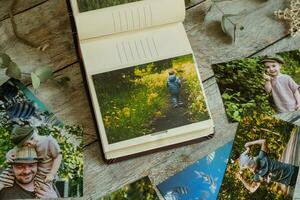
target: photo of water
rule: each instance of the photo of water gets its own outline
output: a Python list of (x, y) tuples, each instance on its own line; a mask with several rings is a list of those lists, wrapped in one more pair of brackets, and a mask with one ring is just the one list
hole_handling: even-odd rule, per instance
[(157, 187), (161, 193), (165, 200), (210, 200), (217, 199), (218, 194), (222, 181), (228, 160), (231, 150), (233, 142), (229, 142), (215, 151), (209, 154), (196, 162), (182, 171), (171, 177), (160, 184)]

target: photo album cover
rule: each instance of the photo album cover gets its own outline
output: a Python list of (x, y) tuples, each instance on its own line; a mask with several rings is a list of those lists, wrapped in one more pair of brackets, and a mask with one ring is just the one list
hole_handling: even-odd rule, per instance
[(124, 200), (128, 199), (133, 200), (143, 199), (148, 200), (159, 200), (159, 198), (149, 178), (150, 177), (144, 177), (134, 182), (129, 184), (106, 196), (100, 198), (99, 200)]
[(207, 155), (190, 166), (159, 184), (157, 187), (161, 193), (165, 200), (212, 200), (217, 199), (219, 190), (222, 183), (222, 181), (228, 160), (229, 155), (232, 147), (232, 141), (226, 144)]
[[(95, 116), (105, 160), (109, 162), (114, 162), (152, 152), (159, 149), (172, 147), (210, 139), (213, 135), (214, 127), (207, 104), (197, 65), (188, 39), (182, 23), (185, 16), (185, 7), (184, 0), (129, 0), (110, 2), (112, 1), (94, 1), (72, 0), (71, 3), (73, 15), (78, 35), (80, 50), (82, 57), (84, 72)], [(94, 21), (101, 18), (101, 24), (93, 25)], [(170, 9), (169, 4), (175, 5)]]
[[(300, 105), (299, 85), (300, 83), (300, 52), (297, 50), (277, 54), (243, 59), (213, 65), (214, 74), (220, 90), (229, 121), (234, 122), (239, 122), (239, 126), (234, 140), (233, 147), (220, 191), (218, 199), (292, 199), (297, 180), (299, 167), (300, 139), (300, 130), (296, 123), (298, 116), (294, 114), (299, 111)], [(231, 191), (239, 191), (237, 194)]]
[(69, 126), (65, 125), (50, 112), (40, 100), (36, 98), (26, 86), (19, 81), (14, 79), (10, 79), (0, 86), (0, 199), (31, 199), (38, 198), (79, 197), (83, 195), (83, 157), (82, 128), (75, 126)]

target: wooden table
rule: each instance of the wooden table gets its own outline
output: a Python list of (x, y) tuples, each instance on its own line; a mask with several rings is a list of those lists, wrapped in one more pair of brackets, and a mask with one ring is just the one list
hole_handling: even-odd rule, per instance
[[(44, 52), (39, 51), (22, 44), (13, 36), (10, 21), (8, 17), (8, 10), (11, 0), (0, 0), (0, 51), (8, 53), (17, 64), (21, 67), (23, 71), (30, 72), (34, 69), (41, 66), (51, 66), (55, 71), (55, 76), (69, 76), (71, 80), (68, 88), (59, 88), (53, 83), (43, 84), (36, 95), (60, 118), (67, 124), (81, 124), (85, 127), (84, 144), (85, 165), (84, 172), (84, 199), (95, 199), (111, 192), (122, 186), (142, 177), (148, 175), (154, 184), (157, 184), (224, 144), (233, 139), (237, 124), (229, 124), (226, 117), (219, 92), (210, 65), (239, 58), (266, 54), (274, 52), (296, 49), (300, 47), (300, 35), (294, 38), (288, 37), (286, 32), (287, 28), (284, 22), (276, 20), (273, 15), (273, 11), (287, 7), (285, 0), (274, 0), (270, 1), (256, 0), (243, 0), (221, 1), (216, 4), (226, 14), (236, 14), (240, 12), (240, 16), (231, 19), (244, 29), (238, 29), (235, 44), (231, 43), (229, 38), (222, 33), (220, 23), (222, 13), (213, 7), (210, 12), (206, 13), (212, 2), (208, 0), (191, 0), (186, 8), (187, 12), (186, 19), (184, 23), (186, 30), (196, 56), (209, 104), (216, 127), (215, 137), (209, 141), (158, 153), (106, 166), (101, 158), (100, 149), (91, 115), (91, 111), (87, 100), (79, 65), (76, 55), (65, 0), (32, 0), (20, 1), (15, 10), (15, 18), (20, 32), (30, 40), (40, 43), (49, 43), (49, 48)], [(300, 198), (300, 193), (296, 188), (295, 197)], [(28, 84), (26, 76), (23, 81)]]

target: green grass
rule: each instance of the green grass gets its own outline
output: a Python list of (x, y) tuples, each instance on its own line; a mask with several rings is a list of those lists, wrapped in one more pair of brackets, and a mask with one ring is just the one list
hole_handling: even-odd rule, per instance
[(170, 100), (170, 96), (166, 84), (169, 69), (175, 69), (179, 77), (184, 80), (185, 88), (184, 94), (187, 94), (187, 108), (186, 113), (191, 122), (204, 120), (209, 118), (209, 117), (203, 94), (200, 88), (199, 82), (191, 55), (178, 59), (174, 59), (162, 68), (163, 62), (159, 63), (157, 67), (154, 63), (146, 64), (135, 68), (131, 71), (126, 69), (121, 72), (114, 72), (106, 73), (106, 75), (100, 74), (93, 76), (94, 81), (100, 108), (109, 144), (130, 139), (149, 134), (154, 133), (155, 129), (152, 125), (154, 121), (164, 116), (171, 106)]
[(142, 1), (140, 0), (77, 0), (78, 4), (78, 5), (80, 12), (82, 12), (99, 9), (114, 6), (129, 3), (138, 1)]

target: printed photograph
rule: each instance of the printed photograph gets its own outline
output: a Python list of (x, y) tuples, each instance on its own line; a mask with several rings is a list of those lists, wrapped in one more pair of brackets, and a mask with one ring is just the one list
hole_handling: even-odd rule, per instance
[(220, 64), (213, 65), (213, 68), (215, 75), (223, 100), (228, 116), (231, 121), (241, 121), (242, 112), (249, 115), (254, 111), (270, 115), (294, 112), (293, 117), (287, 118), (286, 121), (293, 122), (297, 121), (300, 117), (300, 95), (299, 91), (300, 77), (300, 53), (297, 49), (296, 51), (285, 52), (267, 56), (242, 59)]
[[(250, 120), (251, 117), (245, 116), (242, 123), (240, 124), (234, 140), (233, 148), (220, 191), (219, 195), (219, 199), (292, 199), (298, 174), (299, 164), (299, 149), (300, 145), (299, 128), (287, 122), (270, 117), (265, 117), (263, 121), (257, 120)], [(239, 191), (237, 194), (231, 191)]]
[(125, 186), (109, 195), (100, 198), (99, 200), (139, 200), (137, 199), (144, 200), (159, 200), (159, 199), (153, 186), (149, 178), (148, 177), (144, 177), (144, 178)]
[(92, 76), (107, 137), (110, 144), (151, 134), (156, 133), (206, 120), (210, 118), (194, 60), (192, 54), (173, 58), (118, 70), (99, 74)]
[[(299, 127), (287, 122), (292, 122), (293, 118), (280, 120), (274, 117), (274, 115), (297, 112), (299, 110), (300, 56), (299, 51), (290, 51), (261, 57), (249, 58), (213, 65), (216, 80), (218, 84), (229, 121), (234, 122), (239, 122), (239, 127), (234, 140), (233, 148), (222, 186), (220, 190), (219, 199), (232, 199), (236, 198), (249, 199), (292, 199), (294, 189), (298, 171), (299, 161), (299, 143), (300, 131)], [(237, 194), (230, 191), (242, 191)]]
[(219, 190), (222, 182), (228, 160), (229, 155), (232, 147), (232, 141), (214, 151), (209, 154), (195, 163), (190, 166), (186, 168), (182, 171), (169, 178), (157, 186), (165, 200), (212, 200), (217, 199)]
[(79, 9), (80, 12), (84, 12), (98, 9), (115, 6), (128, 3), (139, 1), (142, 1), (140, 0), (77, 0), (77, 2)]
[(53, 113), (49, 112), (42, 102), (33, 95), (19, 80), (11, 79), (0, 86), (0, 199), (27, 199), (42, 198), (79, 197), (83, 195), (83, 145), (82, 141), (83, 131), (81, 127), (77, 126), (69, 126), (65, 125), (55, 117)]

